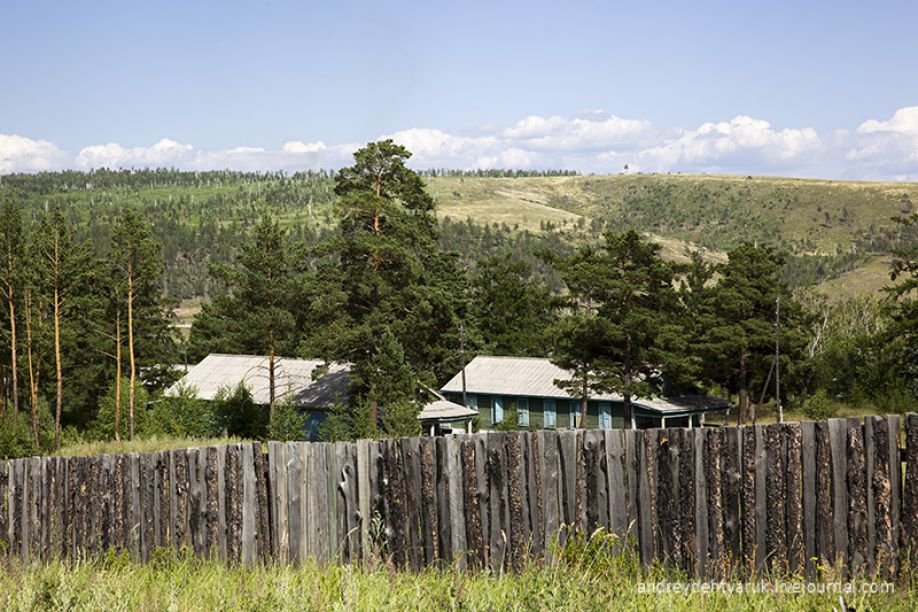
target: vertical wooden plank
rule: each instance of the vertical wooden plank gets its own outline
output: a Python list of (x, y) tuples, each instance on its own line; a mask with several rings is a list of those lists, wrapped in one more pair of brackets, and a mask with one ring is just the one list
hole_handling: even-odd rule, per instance
[(742, 558), (746, 571), (751, 574), (755, 572), (756, 548), (756, 458), (757, 440), (754, 426), (739, 426), (742, 443), (741, 447), (742, 477), (741, 504), (741, 528)]
[(372, 517), (371, 512), (372, 504), (370, 482), (371, 466), (369, 452), (370, 440), (363, 439), (357, 441), (357, 478), (358, 508), (360, 519), (360, 541), (361, 559), (366, 560), (366, 554), (369, 550), (370, 540), (369, 526)]
[(242, 485), (242, 527), (240, 553), (242, 561), (247, 565), (251, 565), (255, 562), (257, 550), (256, 538), (258, 517), (257, 510), (257, 496), (253, 444), (243, 444), (240, 450)]
[[(216, 483), (217, 495), (216, 504), (216, 554), (220, 559), (225, 561), (227, 558), (227, 551), (226, 532), (227, 528), (226, 513), (226, 483), (225, 479), (226, 465), (226, 446), (222, 445), (215, 448), (216, 456), (216, 472), (214, 476)], [(164, 454), (164, 459), (168, 458)]]
[[(27, 561), (28, 557), (26, 529), (23, 508), (27, 502), (28, 484), (25, 478), (25, 459), (16, 459), (12, 461), (11, 480), (11, 550), (18, 555), (23, 562)], [(22, 548), (24, 539), (26, 543), (26, 548)]]
[(474, 436), (475, 450), (475, 460), (476, 480), (478, 487), (478, 495), (483, 536), (484, 540), (484, 554), (486, 567), (490, 567), (491, 562), (490, 555), (490, 486), (487, 466), (489, 460), (488, 433), (481, 433)]
[[(707, 521), (707, 545), (704, 560), (704, 577), (726, 578), (731, 551), (725, 531), (726, 519), (726, 496), (723, 488), (727, 478), (724, 474), (726, 467), (723, 461), (725, 455), (726, 433), (725, 428), (701, 428), (704, 440), (703, 463), (706, 496), (709, 501), (706, 505)], [(733, 494), (732, 499), (737, 498)]]
[(315, 530), (316, 530), (319, 558), (326, 561), (332, 559), (333, 550), (328, 518), (330, 511), (328, 489), (328, 479), (326, 443), (311, 443), (310, 448), (312, 455), (312, 462), (310, 470), (310, 474), (315, 483), (314, 488), (316, 499)]
[(9, 486), (9, 461), (0, 461), (0, 554), (6, 554), (10, 549), (9, 526), (9, 499), (10, 495)]
[(401, 439), (403, 464), (405, 472), (406, 494), (406, 505), (408, 521), (408, 558), (411, 569), (415, 571), (420, 569), (423, 556), (423, 543), (421, 511), (420, 445), (419, 438)]
[(287, 509), (289, 557), (291, 561), (303, 559), (305, 553), (302, 540), (305, 535), (305, 530), (302, 524), (302, 505), (304, 501), (301, 496), (302, 490), (301, 486), (304, 478), (301, 455), (298, 451), (298, 442), (286, 442), (286, 482), (279, 485), (287, 487)]
[[(694, 457), (694, 507), (693, 511), (695, 528), (694, 533), (695, 553), (693, 570), (696, 576), (703, 577), (707, 575), (709, 552), (709, 512), (718, 514), (722, 511), (719, 486), (709, 487), (707, 478), (706, 461), (711, 459), (710, 454), (705, 447), (710, 430), (700, 427), (689, 431), (689, 436), (692, 440)], [(717, 451), (714, 455), (719, 464), (719, 443)]]
[(472, 569), (480, 569), (485, 567), (485, 536), (482, 525), (479, 495), (479, 486), (476, 467), (476, 441), (472, 439), (463, 439), (460, 444), (460, 449), (462, 458), (463, 496), (465, 520), (465, 532), (466, 538), (464, 547), (468, 552), (468, 566)]
[[(132, 557), (135, 559), (141, 558), (141, 507), (140, 490), (141, 486), (140, 479), (140, 458), (138, 453), (130, 453), (129, 457), (130, 479), (130, 524), (131, 528), (130, 535), (130, 548)], [(83, 528), (81, 525), (81, 539), (84, 533)], [(85, 478), (81, 477), (81, 479), (85, 484)], [(85, 469), (80, 471), (85, 473)]]
[(499, 433), (489, 433), (487, 437), (487, 445), (488, 459), (487, 468), (489, 488), (489, 520), (490, 524), (489, 547), (489, 554), (491, 562), (491, 571), (498, 574), (503, 571), (505, 562), (506, 542), (506, 523), (504, 519), (507, 496), (506, 476), (503, 458), (503, 438), (505, 434)]
[(206, 502), (203, 484), (203, 477), (200, 460), (201, 449), (195, 448), (188, 448), (186, 452), (188, 464), (189, 498), (189, 528), (191, 544), (195, 554), (199, 556), (204, 556), (204, 547), (205, 515), (202, 510)]
[(743, 560), (743, 549), (741, 545), (743, 524), (741, 509), (741, 502), (744, 480), (744, 467), (742, 461), (742, 431), (737, 427), (723, 427), (724, 436), (722, 452), (722, 476), (721, 483), (724, 508), (723, 517), (724, 541), (724, 550), (728, 568), (739, 567)]
[(677, 487), (678, 483), (673, 473), (678, 474), (678, 429), (664, 429), (659, 432), (657, 445), (654, 449), (657, 457), (656, 489), (657, 497), (656, 504), (659, 530), (656, 536), (661, 561), (676, 568), (681, 566), (682, 545), (678, 525), (680, 511)]
[[(55, 476), (54, 508), (55, 522), (55, 536), (53, 553), (65, 559), (67, 537), (69, 530), (69, 522), (66, 517), (67, 493), (67, 459), (63, 457), (57, 457), (54, 462)], [(112, 502), (115, 486), (112, 480), (114, 465), (114, 458), (110, 455), (106, 455), (110, 472), (109, 481), (109, 491), (105, 491), (108, 504), (107, 508), (109, 513), (108, 523), (108, 537), (107, 546), (112, 546), (113, 527), (112, 522)]]
[(334, 480), (334, 490), (336, 502), (335, 523), (336, 540), (338, 544), (336, 559), (338, 563), (347, 563), (348, 559), (347, 540), (348, 509), (346, 496), (347, 478), (345, 471), (347, 456), (347, 442), (335, 442), (333, 446), (333, 462), (330, 467), (330, 473)]
[(315, 450), (315, 443), (306, 443), (300, 448), (304, 458), (304, 488), (306, 513), (304, 521), (304, 528), (307, 534), (306, 545), (308, 557), (315, 560), (321, 558), (320, 543), (321, 528), (319, 518), (319, 490), (317, 484)]
[(153, 525), (153, 541), (152, 545), (154, 549), (162, 547), (164, 543), (162, 516), (162, 505), (164, 496), (163, 485), (164, 485), (163, 472), (164, 464), (162, 460), (163, 452), (152, 452), (153, 470), (153, 497), (152, 501)]
[[(50, 509), (52, 501), (51, 496), (51, 488), (53, 477), (53, 471), (49, 474), (49, 465), (52, 459), (45, 456), (40, 459), (40, 468), (39, 481), (41, 489), (41, 494), (39, 510), (40, 539), (39, 546), (40, 556), (43, 561), (47, 561), (50, 557), (49, 553), (51, 534), (53, 527)], [(94, 505), (102, 506), (100, 496), (94, 496)]]
[(817, 559), (816, 538), (816, 500), (817, 496), (816, 485), (816, 432), (815, 421), (804, 421), (800, 423), (802, 486), (802, 519), (804, 566), (806, 576), (811, 578), (815, 576), (815, 563), (813, 559)]
[(192, 547), (191, 533), (189, 521), (190, 510), (189, 505), (189, 461), (187, 452), (183, 450), (175, 450), (170, 452), (173, 471), (171, 475), (173, 479), (171, 493), (174, 510), (172, 520), (173, 546), (180, 549)]
[(628, 524), (627, 538), (628, 544), (637, 547), (639, 535), (640, 522), (638, 500), (639, 461), (640, 447), (640, 435), (637, 430), (627, 429), (623, 431), (624, 459), (623, 469), (627, 508)]
[[(252, 448), (253, 454), (255, 485), (255, 492), (257, 505), (256, 538), (257, 542), (256, 551), (258, 557), (266, 562), (273, 559), (270, 511), (269, 476), (268, 463), (260, 443), (255, 443)], [(305, 479), (301, 486), (301, 491), (306, 489)], [(302, 445), (299, 452), (302, 456)]]
[(337, 531), (338, 508), (337, 479), (335, 472), (335, 447), (334, 443), (324, 443), (325, 451), (325, 460), (324, 469), (326, 477), (326, 490), (327, 512), (329, 551), (329, 560), (334, 561), (338, 559), (339, 551), (339, 543)]
[(766, 567), (778, 575), (784, 575), (787, 570), (787, 522), (786, 513), (787, 503), (786, 468), (785, 464), (786, 452), (783, 447), (783, 424), (773, 424), (765, 427), (764, 436), (766, 448), (766, 508), (767, 512), (766, 535)]
[(861, 425), (847, 422), (847, 455), (848, 515), (848, 567), (855, 576), (867, 570), (867, 519), (866, 492), (867, 488), (864, 449), (863, 430)]
[(438, 564), (440, 558), (438, 534), (439, 530), (437, 498), (436, 493), (436, 443), (434, 438), (426, 437), (419, 440), (420, 448), (421, 483), (420, 490), (422, 538), (425, 565), (429, 566)]
[(605, 431), (605, 441), (608, 497), (609, 529), (624, 541), (627, 537), (629, 520), (628, 505), (628, 497), (625, 482), (625, 475), (623, 439), (622, 430), (611, 429)]
[(561, 494), (562, 525), (570, 528), (577, 524), (577, 510), (576, 506), (577, 494), (577, 474), (579, 459), (579, 450), (577, 446), (577, 431), (563, 431), (559, 432), (560, 470), (562, 487)]
[(698, 558), (698, 549), (696, 536), (695, 503), (695, 448), (694, 429), (682, 428), (679, 432), (679, 455), (677, 481), (680, 512), (678, 526), (680, 534), (682, 568), (689, 574), (694, 571), (694, 567)]
[(833, 536), (834, 546), (832, 563), (840, 562), (847, 566), (848, 537), (847, 456), (847, 425), (845, 419), (828, 419), (832, 474), (831, 485), (833, 501), (834, 532)]
[[(467, 515), (466, 511), (468, 507), (464, 500), (466, 471), (470, 467), (474, 475), (474, 442), (468, 442), (468, 437), (453, 435), (446, 438), (446, 464), (448, 495), (448, 511), (450, 519), (450, 545), (451, 559), (458, 564), (460, 569), (464, 569), (466, 562), (467, 541), (468, 537), (466, 526)], [(472, 449), (472, 457), (469, 466), (465, 464), (462, 453), (463, 444), (469, 444)], [(471, 502), (478, 509), (477, 489), (474, 494), (474, 498)], [(477, 518), (480, 537), (480, 513)], [(477, 488), (477, 479), (472, 485)]]
[(288, 489), (289, 485), (287, 470), (288, 466), (286, 443), (273, 441), (269, 445), (269, 462), (272, 467), (272, 483), (274, 484), (272, 506), (274, 510), (274, 531), (275, 537), (274, 545), (277, 562), (286, 563), (290, 558), (290, 541)]
[(640, 557), (643, 565), (648, 565), (657, 557), (656, 540), (657, 519), (655, 510), (656, 488), (656, 454), (655, 450), (658, 434), (657, 430), (649, 429), (638, 432), (635, 438), (636, 448), (636, 453), (638, 457), (637, 485), (638, 493), (639, 541)]
[[(899, 446), (901, 419), (899, 415), (887, 415), (888, 443), (890, 474), (890, 513), (892, 544), (895, 549), (900, 540), (901, 523), (902, 477), (903, 472)], [(898, 553), (893, 563), (894, 572), (898, 572)]]
[(142, 558), (147, 561), (156, 547), (154, 503), (155, 491), (155, 478), (154, 457), (153, 453), (144, 453), (139, 457), (141, 497), (141, 520)]
[(542, 487), (543, 497), (544, 525), (544, 548), (546, 552), (546, 558), (549, 563), (554, 562), (551, 554), (559, 537), (559, 530), (563, 521), (563, 503), (561, 499), (561, 494), (563, 483), (560, 465), (559, 448), (559, 437), (556, 432), (542, 432), (537, 434), (540, 438)]
[(783, 432), (785, 441), (786, 457), (785, 463), (786, 469), (786, 541), (789, 572), (794, 575), (801, 575), (804, 570), (805, 548), (805, 538), (803, 530), (802, 501), (802, 465), (801, 442), (801, 428), (799, 423), (789, 423), (784, 425)]
[(528, 525), (530, 531), (528, 538), (529, 553), (537, 558), (541, 558), (544, 554), (545, 533), (544, 528), (544, 494), (542, 488), (541, 459), (542, 455), (541, 446), (541, 438), (534, 433), (524, 435), (524, 456), (526, 460), (526, 494), (528, 505), (528, 515), (530, 519)]
[(905, 456), (906, 462), (905, 469), (904, 488), (902, 496), (902, 510), (900, 524), (900, 538), (902, 550), (909, 552), (907, 561), (912, 568), (918, 567), (918, 414), (910, 413), (905, 416)]
[[(119, 552), (125, 550), (126, 546), (125, 509), (125, 489), (123, 485), (126, 477), (126, 457), (122, 455), (114, 455), (112, 459), (113, 465), (111, 515), (111, 536), (112, 546)], [(67, 512), (67, 506), (65, 502), (63, 516), (64, 525), (68, 526), (62, 535), (63, 541), (69, 540), (69, 529), (72, 524), (72, 520)], [(67, 498), (66, 488), (64, 498)], [(65, 464), (65, 472), (67, 467)]]
[(756, 501), (755, 510), (755, 567), (759, 572), (766, 568), (767, 540), (767, 514), (768, 510), (766, 501), (767, 497), (767, 449), (765, 439), (765, 425), (753, 425), (756, 443), (755, 452), (755, 497)]
[[(42, 489), (41, 473), (42, 467), (42, 461), (40, 457), (32, 457), (28, 461), (30, 483), (29, 492), (29, 547), (31, 559), (41, 560), (41, 541), (43, 529), (41, 521)], [(92, 501), (84, 497), (82, 501), (87, 507)], [(87, 537), (84, 542), (90, 539)]]
[[(869, 556), (875, 560), (875, 568), (882, 577), (889, 579), (895, 575), (896, 558), (895, 541), (892, 524), (891, 495), (892, 490), (889, 457), (889, 433), (890, 423), (888, 419), (883, 417), (866, 417), (865, 422), (865, 432), (869, 431), (874, 440), (871, 445), (872, 454), (867, 454), (866, 461), (872, 467), (867, 485), (868, 492), (872, 494), (869, 499), (874, 503), (873, 512), (868, 512), (868, 521), (874, 520), (872, 547), (869, 542)], [(867, 423), (871, 423), (871, 427), (866, 427)]]
[(522, 433), (516, 433), (507, 434), (505, 441), (505, 448), (508, 483), (509, 529), (508, 566), (515, 572), (521, 572), (526, 557), (525, 550), (525, 543), (527, 539), (525, 531), (526, 520), (524, 516), (526, 512), (525, 496), (525, 482)]
[(219, 506), (218, 455), (218, 450), (215, 446), (202, 449), (202, 458), (204, 462), (203, 478), (204, 484), (205, 530), (203, 551), (207, 557), (219, 557), (220, 545), (219, 531), (220, 527), (219, 512)]
[(877, 540), (875, 506), (873, 486), (874, 459), (876, 452), (873, 426), (875, 420), (871, 417), (864, 417), (862, 426), (864, 454), (865, 486), (865, 505), (866, 513), (865, 517), (866, 533), (865, 546), (864, 550), (866, 571), (872, 574), (874, 567)]
[(605, 488), (605, 479), (600, 466), (601, 456), (604, 451), (602, 445), (604, 438), (604, 431), (599, 429), (583, 431), (583, 470), (584, 476), (583, 481), (585, 492), (584, 512), (585, 516), (585, 533), (590, 534), (603, 525), (601, 513), (601, 507), (607, 503), (607, 492)]
[[(225, 491), (224, 495), (225, 503), (224, 509), (226, 528), (226, 559), (231, 563), (239, 562), (240, 555), (241, 516), (239, 512), (241, 492), (238, 487), (239, 475), (239, 460), (240, 448), (238, 444), (234, 444), (226, 446), (225, 459), (224, 482)], [(175, 461), (175, 454), (172, 459)]]
[(816, 462), (815, 466), (816, 486), (816, 522), (815, 526), (816, 544), (816, 555), (820, 565), (831, 566), (835, 561), (835, 536), (834, 503), (835, 498), (834, 483), (834, 469), (832, 461), (831, 438), (831, 433), (828, 421), (820, 421), (815, 423)]

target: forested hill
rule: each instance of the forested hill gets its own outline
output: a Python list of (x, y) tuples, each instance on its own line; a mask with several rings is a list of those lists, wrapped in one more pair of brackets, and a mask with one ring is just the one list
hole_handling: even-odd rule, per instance
[[(793, 286), (820, 284), (828, 293), (837, 295), (876, 290), (888, 281), (888, 255), (895, 239), (894, 216), (912, 212), (918, 199), (918, 184), (826, 181), (761, 177), (698, 175), (644, 175), (573, 176), (568, 173), (547, 174), (490, 172), (486, 174), (426, 172), (428, 190), (438, 203), (443, 247), (459, 250), (470, 262), (481, 255), (504, 249), (533, 253), (541, 249), (564, 250), (576, 241), (594, 238), (604, 229), (634, 229), (654, 235), (669, 257), (678, 258), (693, 248), (704, 247), (711, 258), (745, 240), (774, 245), (790, 255), (784, 276)], [(0, 176), (0, 198), (11, 198), (25, 206), (27, 218), (37, 218), (39, 212), (60, 205), (80, 238), (89, 238), (101, 254), (108, 251), (108, 228), (124, 207), (140, 207), (153, 224), (166, 258), (166, 293), (182, 300), (221, 292), (207, 274), (207, 263), (228, 261), (263, 210), (270, 210), (299, 240), (312, 245), (332, 227), (333, 179), (326, 171), (292, 174), (217, 172), (192, 173), (169, 170), (104, 171)]]

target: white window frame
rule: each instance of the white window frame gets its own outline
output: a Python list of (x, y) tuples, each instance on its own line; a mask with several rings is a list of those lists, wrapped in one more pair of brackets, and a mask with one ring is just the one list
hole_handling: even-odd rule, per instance
[(556, 428), (557, 412), (557, 407), (555, 399), (543, 399), (543, 426), (547, 428)]

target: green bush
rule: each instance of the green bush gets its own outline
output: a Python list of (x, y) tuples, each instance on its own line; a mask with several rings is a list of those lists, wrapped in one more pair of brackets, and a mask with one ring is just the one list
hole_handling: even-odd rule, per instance
[(179, 383), (176, 395), (160, 398), (154, 401), (153, 414), (150, 421), (148, 430), (150, 434), (161, 436), (171, 436), (197, 438), (205, 438), (217, 435), (219, 430), (213, 402), (209, 402), (198, 398), (195, 388)]
[(803, 413), (807, 418), (815, 420), (822, 420), (835, 417), (838, 411), (836, 403), (829, 398), (825, 390), (820, 388), (816, 393), (805, 400), (803, 404)]
[(9, 459), (34, 455), (37, 451), (30, 428), (28, 416), (26, 412), (20, 412), (18, 418), (14, 418), (11, 410), (8, 406), (6, 410), (0, 418), (0, 459)]
[[(115, 438), (116, 386), (114, 380), (100, 401), (96, 417), (89, 425), (86, 431), (86, 438), (92, 440), (110, 440)], [(148, 392), (138, 380), (134, 386), (134, 420), (136, 437), (143, 436), (149, 424)], [(122, 377), (120, 389), (120, 415), (118, 427), (121, 439), (130, 439), (130, 406), (129, 402), (130, 380)]]
[(214, 410), (218, 429), (232, 436), (248, 439), (264, 440), (268, 434), (269, 424), (269, 412), (267, 408), (254, 403), (251, 393), (244, 383), (240, 382), (233, 390), (226, 387), (220, 389), (216, 395)]
[(306, 417), (296, 405), (289, 394), (275, 404), (273, 423), (270, 424), (269, 439), (279, 441), (292, 441), (303, 440), (305, 436), (305, 431)]

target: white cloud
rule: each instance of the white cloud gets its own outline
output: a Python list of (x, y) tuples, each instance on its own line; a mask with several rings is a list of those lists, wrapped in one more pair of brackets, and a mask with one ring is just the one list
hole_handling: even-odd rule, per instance
[(57, 169), (64, 166), (67, 162), (65, 153), (53, 143), (45, 140), (34, 140), (23, 136), (0, 134), (0, 173), (44, 171)]
[[(487, 124), (461, 134), (431, 127), (414, 127), (370, 139), (391, 138), (412, 151), (411, 165), (416, 168), (458, 168), (570, 169), (585, 172), (619, 172), (627, 164), (630, 171), (667, 172), (718, 172), (863, 179), (918, 180), (918, 107), (905, 107), (886, 119), (868, 118), (857, 127), (845, 126), (821, 134), (811, 127), (776, 127), (764, 119), (740, 115), (728, 120), (706, 122), (693, 129), (661, 128), (644, 119), (624, 118), (599, 110), (569, 117), (529, 115), (506, 127)], [(174, 167), (190, 170), (228, 169), (256, 171), (297, 170), (341, 167), (352, 162), (352, 155), (360, 143), (330, 144), (321, 141), (289, 140), (277, 148), (242, 146), (223, 149), (207, 149), (165, 138), (149, 146), (127, 147), (114, 143), (86, 146), (71, 160), (53, 143), (19, 136), (0, 136), (0, 173), (74, 167), (85, 169), (104, 167)]]

